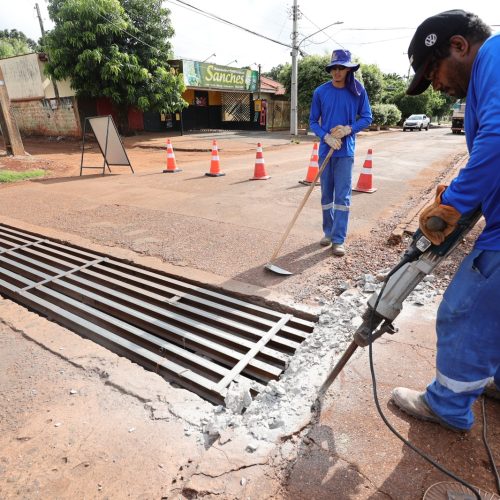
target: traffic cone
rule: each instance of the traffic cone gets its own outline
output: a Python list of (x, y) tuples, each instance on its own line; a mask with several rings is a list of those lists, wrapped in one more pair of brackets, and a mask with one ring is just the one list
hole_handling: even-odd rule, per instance
[(163, 173), (175, 173), (180, 172), (183, 170), (178, 168), (177, 167), (175, 157), (172, 145), (170, 139), (168, 139), (167, 142), (167, 169), (163, 169)]
[[(316, 141), (313, 146), (313, 150), (311, 156), (307, 173), (305, 180), (300, 181), (298, 182), (304, 185), (311, 185), (315, 180), (319, 171), (318, 158), (318, 144)], [(314, 185), (319, 185), (320, 183), (318, 180)]]
[(360, 175), (356, 187), (352, 190), (361, 192), (372, 193), (378, 189), (372, 187), (372, 149), (368, 149), (367, 155)]
[(255, 165), (254, 172), (254, 176), (249, 180), (266, 180), (270, 178), (265, 169), (265, 164), (263, 156), (262, 148), (261, 143), (258, 143), (257, 147)]
[(225, 174), (220, 171), (220, 162), (216, 140), (213, 140), (211, 156), (210, 171), (204, 175), (213, 177), (224, 176)]

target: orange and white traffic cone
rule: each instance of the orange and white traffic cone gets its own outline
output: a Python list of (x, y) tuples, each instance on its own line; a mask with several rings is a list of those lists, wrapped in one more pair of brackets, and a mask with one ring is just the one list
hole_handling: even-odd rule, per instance
[(210, 171), (204, 175), (213, 177), (224, 176), (225, 174), (220, 171), (220, 162), (216, 140), (213, 140), (211, 156)]
[(175, 173), (180, 172), (183, 170), (178, 168), (177, 167), (175, 157), (175, 156), (172, 145), (170, 139), (168, 139), (167, 142), (167, 168), (163, 170), (163, 173)]
[(258, 143), (257, 147), (255, 164), (254, 171), (254, 176), (249, 180), (266, 180), (270, 178), (265, 169), (265, 165), (261, 143)]
[(372, 149), (368, 149), (368, 152), (360, 175), (356, 186), (353, 191), (372, 193), (378, 189), (372, 186)]
[[(315, 180), (319, 171), (318, 156), (318, 144), (316, 141), (313, 146), (313, 150), (311, 156), (307, 173), (306, 178), (303, 180), (299, 181), (299, 183), (310, 186)], [(320, 184), (319, 180), (315, 184), (316, 186)]]

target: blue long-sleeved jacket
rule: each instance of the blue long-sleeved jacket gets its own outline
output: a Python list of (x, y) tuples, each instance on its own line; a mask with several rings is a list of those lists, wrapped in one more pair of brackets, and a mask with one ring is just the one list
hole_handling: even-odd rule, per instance
[(500, 32), (489, 38), (480, 48), (474, 62), (466, 100), (465, 123), (466, 140), (470, 156), (467, 164), (450, 184), (443, 195), (442, 203), (453, 206), (461, 213), (466, 213), (481, 205), (486, 224), (484, 230), (477, 240), (475, 246), (482, 250), (500, 250)]
[(324, 159), (330, 148), (323, 140), (324, 136), (333, 128), (338, 125), (351, 125), (352, 133), (342, 139), (342, 147), (332, 155), (338, 157), (354, 156), (355, 144), (355, 134), (369, 126), (372, 120), (372, 114), (366, 90), (360, 86), (360, 95), (356, 96), (346, 87), (340, 89), (333, 86), (332, 82), (328, 81), (315, 89), (313, 96), (310, 113), (310, 128), (321, 140), (318, 155)]

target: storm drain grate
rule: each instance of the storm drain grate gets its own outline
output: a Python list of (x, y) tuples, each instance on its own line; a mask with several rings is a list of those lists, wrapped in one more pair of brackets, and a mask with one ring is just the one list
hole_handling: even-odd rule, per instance
[(299, 345), (313, 329), (314, 323), (294, 316), (250, 303), (227, 294), (210, 290), (155, 271), (20, 230), (0, 223), (0, 293), (84, 336), (152, 370), (215, 403), (222, 403), (231, 382), (244, 380), (250, 385), (254, 396), (271, 380), (277, 380)]

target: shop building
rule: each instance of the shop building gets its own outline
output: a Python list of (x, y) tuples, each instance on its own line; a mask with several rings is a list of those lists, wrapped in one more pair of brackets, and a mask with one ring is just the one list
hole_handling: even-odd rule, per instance
[[(290, 107), (283, 85), (260, 75), (258, 71), (183, 59), (169, 62), (171, 66), (183, 76), (186, 89), (182, 95), (189, 107), (174, 113), (164, 114), (154, 111), (143, 112), (133, 107), (128, 108), (128, 125), (131, 130), (156, 132), (202, 130), (281, 130), (289, 128)], [(117, 112), (111, 101), (105, 97), (93, 99), (77, 97), (68, 82), (52, 82), (44, 73), (46, 55), (34, 53), (0, 60), (10, 98), (12, 110), (21, 132), (30, 135), (81, 135), (83, 120), (89, 116), (112, 115), (117, 122)]]

